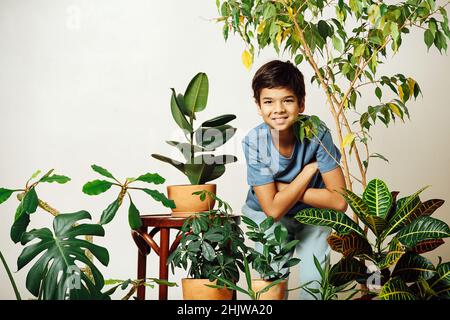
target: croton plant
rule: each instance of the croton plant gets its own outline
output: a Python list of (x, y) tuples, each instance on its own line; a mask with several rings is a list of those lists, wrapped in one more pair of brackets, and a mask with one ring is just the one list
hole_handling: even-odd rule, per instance
[[(348, 282), (355, 281), (363, 283), (373, 278), (375, 272), (380, 276), (381, 291), (377, 293), (380, 299), (389, 300), (435, 299), (450, 298), (450, 262), (442, 263), (440, 257), (437, 267), (422, 254), (432, 251), (444, 243), (443, 239), (450, 236), (450, 228), (446, 223), (430, 216), (444, 203), (444, 200), (433, 199), (422, 202), (419, 196), (426, 187), (419, 190), (413, 194), (396, 200), (399, 192), (390, 192), (386, 184), (380, 179), (371, 180), (361, 197), (349, 190), (343, 190), (341, 194), (364, 226), (363, 228), (342, 212), (332, 210), (311, 208), (302, 210), (296, 214), (296, 219), (302, 223), (315, 225), (328, 226), (334, 230), (328, 238), (328, 242), (333, 250), (342, 254), (342, 259), (330, 269), (332, 282), (336, 285), (341, 285)], [(368, 261), (371, 265), (366, 266), (364, 260)]]

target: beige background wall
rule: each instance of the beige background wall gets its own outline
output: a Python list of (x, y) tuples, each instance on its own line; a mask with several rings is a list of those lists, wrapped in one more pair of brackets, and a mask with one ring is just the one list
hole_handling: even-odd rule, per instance
[[(239, 129), (234, 140), (227, 144), (226, 151), (236, 154), (240, 161), (228, 167), (226, 174), (217, 181), (219, 194), (238, 212), (246, 196), (245, 163), (239, 142), (245, 133), (260, 122), (251, 97), (250, 82), (257, 67), (277, 56), (272, 50), (266, 50), (256, 59), (254, 67), (247, 73), (240, 60), (243, 42), (232, 35), (226, 44), (221, 35), (221, 26), (209, 19), (216, 17), (215, 1), (201, 0), (190, 1), (48, 0), (1, 0), (0, 5), (0, 132), (1, 141), (0, 187), (21, 188), (34, 171), (55, 168), (57, 173), (68, 175), (73, 180), (65, 185), (46, 184), (38, 188), (38, 196), (63, 212), (74, 212), (82, 209), (89, 210), (96, 221), (103, 210), (117, 195), (117, 191), (110, 191), (100, 196), (90, 197), (81, 192), (82, 184), (99, 177), (89, 167), (94, 163), (103, 166), (122, 179), (148, 172), (157, 172), (167, 179), (167, 184), (187, 184), (187, 179), (169, 165), (164, 165), (149, 157), (154, 152), (177, 156), (165, 142), (180, 136), (169, 112), (170, 87), (183, 92), (189, 80), (199, 71), (207, 72), (210, 82), (210, 95), (207, 108), (199, 117), (200, 122), (225, 112), (238, 115), (233, 124)], [(450, 177), (448, 77), (450, 59), (432, 49), (428, 54), (422, 39), (422, 31), (416, 31), (405, 40), (401, 52), (382, 68), (386, 74), (402, 73), (413, 77), (420, 83), (424, 97), (410, 104), (411, 120), (386, 129), (381, 124), (374, 129), (371, 151), (382, 153), (390, 159), (390, 164), (374, 159), (370, 169), (370, 178), (381, 177), (390, 187), (407, 195), (426, 185), (433, 186), (423, 193), (423, 199), (435, 198), (450, 199), (448, 184)], [(127, 206), (123, 206), (113, 223), (106, 226), (106, 236), (97, 242), (108, 248), (111, 258), (108, 268), (102, 268), (106, 278), (128, 279), (136, 277), (136, 249), (131, 239), (127, 221)], [(18, 202), (12, 198), (0, 207), (0, 248), (13, 270), (22, 248), (9, 240), (9, 231)], [(322, 93), (307, 81), (307, 112), (317, 114), (333, 127)], [(167, 211), (145, 195), (134, 194), (134, 202), (143, 213)], [(0, 271), (0, 299), (14, 299), (13, 292), (2, 265)], [(51, 219), (47, 213), (41, 211), (33, 215), (31, 226), (37, 228), (49, 225)], [(26, 268), (14, 274), (23, 297), (31, 297), (25, 287)], [(436, 263), (438, 255), (450, 260), (450, 245), (445, 244), (430, 257)], [(448, 201), (435, 215), (450, 223)], [(148, 271), (149, 276), (157, 276), (156, 258), (151, 255)], [(181, 288), (169, 290), (169, 298), (181, 298)], [(302, 63), (301, 68), (308, 80), (312, 74), (310, 68)], [(171, 279), (178, 282), (186, 274), (181, 269)], [(147, 298), (157, 298), (157, 289), (148, 290)], [(375, 102), (371, 96), (360, 101), (364, 106)], [(299, 277), (294, 269), (291, 284)]]

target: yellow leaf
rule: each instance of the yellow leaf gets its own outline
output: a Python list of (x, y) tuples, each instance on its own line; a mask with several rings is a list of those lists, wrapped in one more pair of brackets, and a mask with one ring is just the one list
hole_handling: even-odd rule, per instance
[(411, 78), (408, 78), (407, 80), (409, 88), (410, 93), (410, 97), (412, 97), (414, 94), (414, 87), (416, 82)]
[(348, 99), (345, 99), (344, 102), (343, 107), (344, 105), (344, 109), (347, 109), (349, 105), (348, 103)]
[(293, 16), (293, 9), (290, 7), (287, 8), (289, 16), (292, 20)]
[(277, 41), (278, 47), (279, 47), (282, 41), (282, 34), (281, 29), (277, 34), (276, 39), (276, 43)]
[(242, 26), (244, 23), (244, 16), (239, 16), (239, 21)]
[(390, 103), (388, 105), (389, 107), (392, 111), (393, 112), (400, 118), (402, 118), (402, 114), (400, 110), (397, 105)]
[(398, 86), (398, 90), (399, 96), (402, 101), (404, 101), (404, 95), (403, 88), (400, 86)]
[(343, 148), (345, 148), (347, 146), (351, 145), (355, 139), (355, 137), (356, 137), (354, 133), (348, 133), (344, 138), (342, 144)]
[(250, 70), (251, 66), (253, 62), (253, 57), (248, 50), (244, 50), (244, 52), (242, 54), (242, 61), (247, 70)]
[(266, 24), (265, 20), (263, 20), (259, 25), (257, 29), (257, 34), (262, 34), (265, 28)]

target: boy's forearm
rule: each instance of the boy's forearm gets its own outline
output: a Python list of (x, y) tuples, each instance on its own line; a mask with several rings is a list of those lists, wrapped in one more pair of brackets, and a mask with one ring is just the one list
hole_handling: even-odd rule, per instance
[(343, 212), (345, 212), (347, 208), (347, 204), (341, 195), (335, 191), (331, 191), (325, 188), (321, 189), (315, 188), (309, 188), (305, 190), (305, 191), (299, 201), (316, 208), (331, 209)]
[(271, 215), (276, 221), (282, 218), (289, 210), (291, 208), (301, 199), (305, 192), (312, 178), (316, 172), (316, 170), (310, 168), (302, 171), (294, 180), (281, 190), (276, 193), (273, 200), (272, 205)]

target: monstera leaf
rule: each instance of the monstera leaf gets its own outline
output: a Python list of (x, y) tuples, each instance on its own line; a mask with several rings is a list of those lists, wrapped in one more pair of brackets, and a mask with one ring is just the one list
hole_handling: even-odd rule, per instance
[(295, 219), (301, 223), (313, 225), (327, 226), (332, 228), (339, 234), (344, 235), (349, 234), (353, 232), (365, 238), (364, 231), (352, 220), (342, 212), (326, 209), (309, 208), (311, 209), (304, 209), (300, 211), (295, 215)]
[[(104, 229), (98, 224), (85, 224), (75, 225), (79, 220), (92, 218), (86, 210), (73, 213), (61, 214), (55, 217), (53, 223), (53, 232), (47, 228), (35, 229), (23, 234), (21, 242), (24, 246), (37, 238), (41, 241), (29, 245), (24, 249), (18, 259), (18, 269), (20, 270), (38, 256), (42, 254), (29, 271), (26, 280), (26, 287), (34, 296), (44, 299), (93, 299), (104, 298), (100, 291), (104, 284), (104, 278), (98, 269), (88, 258), (85, 253), (85, 249), (89, 250), (104, 266), (109, 265), (109, 252), (104, 248), (76, 237), (88, 235), (97, 236), (104, 236)], [(93, 281), (77, 267), (76, 261), (86, 264), (92, 272)]]

